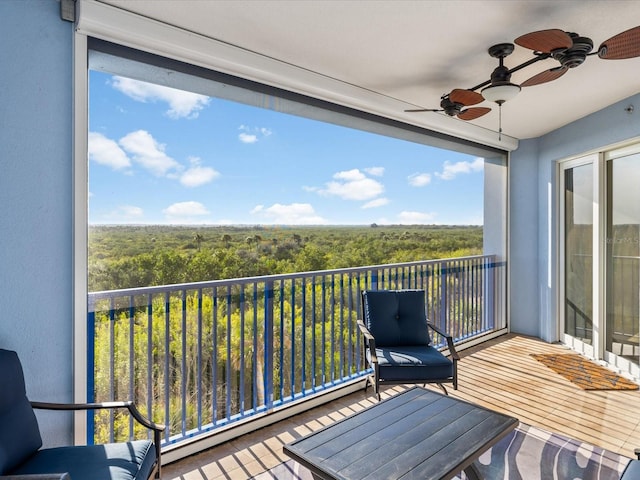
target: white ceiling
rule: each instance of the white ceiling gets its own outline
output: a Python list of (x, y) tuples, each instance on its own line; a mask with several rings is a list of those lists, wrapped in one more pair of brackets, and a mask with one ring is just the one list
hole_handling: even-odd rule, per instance
[[(438, 113), (403, 113), (406, 108), (438, 108), (441, 95), (455, 88), (469, 88), (487, 80), (499, 61), (488, 55), (487, 49), (496, 43), (511, 42), (520, 35), (534, 31), (555, 28), (590, 37), (596, 48), (606, 39), (640, 24), (640, 1), (541, 0), (537, 1), (498, 0), (403, 1), (363, 0), (356, 1), (194, 0), (100, 0), (105, 3), (234, 47), (247, 58), (260, 59), (260, 73), (245, 61), (253, 79), (275, 83), (267, 69), (280, 70), (283, 84), (288, 88), (285, 71), (299, 71), (304, 79), (291, 88), (404, 121), (444, 131), (479, 129), (496, 131), (498, 127), (498, 108), (486, 102), (481, 106), (493, 106), (492, 112), (472, 122), (466, 122)], [(592, 56), (582, 65), (553, 82), (524, 89), (517, 97), (504, 105), (502, 111), (503, 130), (506, 135), (521, 139), (537, 137), (616, 102), (640, 92), (640, 58), (609, 61)], [(537, 73), (558, 65), (554, 60), (544, 60), (512, 75), (512, 82), (520, 83)], [(533, 57), (529, 50), (516, 46), (514, 53), (505, 60), (507, 67), (513, 67)], [(350, 92), (343, 102), (338, 91)], [(327, 91), (319, 95), (320, 85)]]

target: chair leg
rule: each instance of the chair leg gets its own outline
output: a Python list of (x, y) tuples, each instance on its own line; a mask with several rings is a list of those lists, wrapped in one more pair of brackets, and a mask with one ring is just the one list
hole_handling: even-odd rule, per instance
[(445, 386), (444, 385), (439, 383), (440, 384), (437, 384), (443, 391), (445, 395), (448, 395), (448, 392)]

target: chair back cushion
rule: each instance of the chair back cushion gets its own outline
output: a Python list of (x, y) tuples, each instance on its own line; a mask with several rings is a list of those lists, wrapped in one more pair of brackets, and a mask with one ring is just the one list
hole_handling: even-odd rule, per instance
[(376, 346), (380, 347), (422, 345), (430, 344), (430, 339), (428, 331), (425, 307), (425, 290), (371, 290), (362, 292), (364, 322), (375, 339)]
[(0, 349), (0, 476), (8, 473), (32, 455), (43, 445), (36, 418), (30, 403), (26, 396), (26, 392), (22, 367), (16, 352)]

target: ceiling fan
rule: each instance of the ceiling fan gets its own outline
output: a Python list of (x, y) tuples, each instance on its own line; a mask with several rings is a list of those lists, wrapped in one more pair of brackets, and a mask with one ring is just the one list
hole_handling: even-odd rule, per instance
[(572, 32), (566, 32), (556, 29), (538, 31), (523, 35), (514, 40), (516, 44), (534, 51), (534, 55), (545, 54), (560, 62), (560, 66), (548, 70), (535, 75), (524, 82), (521, 86), (525, 87), (537, 85), (557, 79), (573, 68), (582, 64), (588, 56), (597, 55), (600, 59), (611, 60), (627, 59), (640, 56), (640, 26), (628, 30), (612, 37), (602, 43), (596, 51), (592, 51), (594, 45), (591, 39)]
[[(477, 119), (492, 110), (486, 107), (464, 108), (481, 103), (485, 100), (493, 101), (500, 106), (506, 101), (514, 97), (524, 87), (542, 84), (559, 78), (569, 70), (582, 64), (587, 56), (598, 55), (600, 59), (613, 60), (640, 57), (640, 25), (612, 37), (602, 43), (597, 51), (593, 51), (593, 40), (574, 33), (568, 33), (558, 29), (541, 30), (523, 35), (514, 40), (515, 44), (533, 51), (534, 58), (510, 69), (504, 65), (504, 59), (514, 51), (514, 45), (510, 43), (497, 44), (489, 48), (488, 53), (493, 57), (499, 59), (499, 66), (493, 71), (489, 80), (468, 89), (455, 89), (441, 97), (440, 109), (409, 109), (404, 112), (442, 112), (467, 121)], [(558, 61), (560, 65), (535, 75), (519, 85), (510, 82), (511, 74), (549, 57)]]
[(416, 109), (404, 110), (407, 112), (444, 112), (451, 116), (455, 116), (463, 120), (473, 120), (489, 112), (492, 109), (484, 107), (463, 108), (483, 102), (485, 99), (481, 94), (471, 90), (459, 89), (454, 89), (449, 93), (441, 96), (440, 109)]

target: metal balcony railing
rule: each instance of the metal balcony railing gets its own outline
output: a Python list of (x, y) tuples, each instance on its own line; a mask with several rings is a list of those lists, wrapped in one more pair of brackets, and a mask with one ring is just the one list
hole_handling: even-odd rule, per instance
[[(362, 341), (357, 332), (356, 319), (360, 316), (361, 290), (417, 288), (426, 289), (427, 317), (451, 333), (458, 342), (506, 327), (505, 290), (505, 263), (496, 261), (495, 256), (475, 256), (459, 258), (374, 266), (98, 292), (90, 293), (88, 299), (88, 401), (133, 399), (152, 420), (168, 425), (164, 444), (175, 443), (231, 424), (366, 375), (362, 357)], [(128, 419), (109, 412), (98, 412), (88, 418), (88, 442), (123, 440), (140, 435)]]

